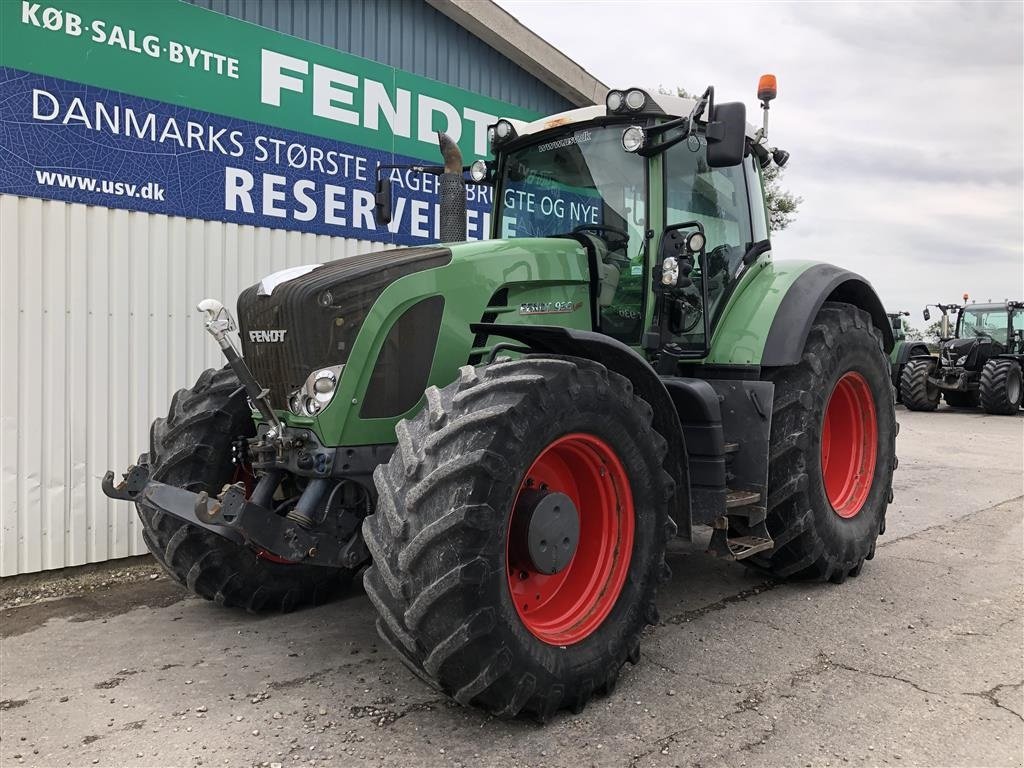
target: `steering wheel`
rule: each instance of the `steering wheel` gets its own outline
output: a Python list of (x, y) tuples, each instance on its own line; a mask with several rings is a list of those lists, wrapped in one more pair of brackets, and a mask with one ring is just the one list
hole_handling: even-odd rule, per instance
[(607, 241), (609, 250), (626, 249), (629, 239), (628, 232), (619, 228), (603, 225), (581, 225), (572, 230), (573, 233), (592, 232), (601, 237), (601, 233), (609, 233), (618, 236), (618, 239), (614, 241), (612, 239), (603, 237)]

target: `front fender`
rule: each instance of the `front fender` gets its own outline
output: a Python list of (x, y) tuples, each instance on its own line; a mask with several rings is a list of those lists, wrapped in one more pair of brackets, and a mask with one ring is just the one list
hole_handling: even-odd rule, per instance
[(663, 382), (648, 362), (630, 347), (615, 339), (599, 333), (557, 326), (479, 323), (471, 325), (471, 332), (508, 338), (525, 344), (537, 352), (579, 357), (593, 360), (630, 380), (635, 393), (653, 407), (653, 427), (669, 443), (664, 468), (672, 475), (675, 485), (675, 496), (672, 516), (679, 527), (678, 535), (688, 540), (692, 537), (690, 486), (686, 448), (679, 416), (674, 403)]

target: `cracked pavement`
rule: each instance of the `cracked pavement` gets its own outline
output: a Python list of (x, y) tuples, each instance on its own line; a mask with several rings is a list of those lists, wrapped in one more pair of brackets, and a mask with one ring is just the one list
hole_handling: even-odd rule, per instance
[(337, 604), (286, 616), (253, 617), (188, 597), (166, 578), (142, 579), (5, 610), (0, 621), (0, 766), (326, 765), (666, 766), (1021, 765), (1024, 758), (1024, 473), (1021, 462), (1024, 420), (942, 409), (930, 415), (898, 410), (900, 463), (886, 535), (860, 577), (839, 585), (773, 584), (739, 566), (704, 556), (705, 537), (672, 546), (669, 561), (675, 576), (659, 597), (662, 625), (647, 630), (640, 665), (626, 668), (614, 695), (595, 699), (580, 716), (564, 712), (544, 727), (528, 722), (503, 722), (453, 704), (415, 679), (375, 636), (372, 608), (359, 589)]

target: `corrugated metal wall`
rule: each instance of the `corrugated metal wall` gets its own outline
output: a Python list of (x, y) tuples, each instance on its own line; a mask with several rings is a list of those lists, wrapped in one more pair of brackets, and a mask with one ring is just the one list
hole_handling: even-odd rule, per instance
[(307, 263), (321, 262), (387, 246), (368, 242), (3, 195), (0, 199), (0, 577), (145, 553), (138, 521), (130, 504), (106, 500), (98, 485), (107, 468), (119, 471), (145, 449), (150, 421), (165, 413), (174, 390), (191, 384), (204, 368), (223, 364), (218, 348), (203, 329), (194, 305), (205, 296), (218, 297), (233, 306), (240, 290), (275, 270)]
[(444, 15), (420, 0), (185, 0), (196, 5), (443, 82), (545, 114), (550, 114), (574, 108), (570, 102)]

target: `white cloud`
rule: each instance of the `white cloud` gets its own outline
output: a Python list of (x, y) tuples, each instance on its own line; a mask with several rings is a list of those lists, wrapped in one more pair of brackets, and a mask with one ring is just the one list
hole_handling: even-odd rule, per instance
[(779, 96), (771, 111), (770, 139), (793, 153), (783, 184), (805, 199), (794, 224), (773, 238), (775, 257), (831, 260), (869, 277), (889, 307), (910, 310), (918, 324), (923, 303), (958, 299), (965, 290), (980, 299), (1024, 296), (1024, 5), (1015, 2), (951, 3), (796, 4), (627, 2), (572, 2), (568, 0), (497, 0), (503, 7), (608, 85), (683, 86), (692, 92), (714, 83), (718, 100), (745, 100), (751, 122), (760, 121), (754, 92), (759, 74), (773, 71), (779, 78)]

